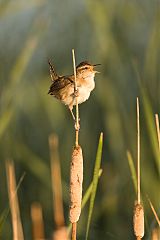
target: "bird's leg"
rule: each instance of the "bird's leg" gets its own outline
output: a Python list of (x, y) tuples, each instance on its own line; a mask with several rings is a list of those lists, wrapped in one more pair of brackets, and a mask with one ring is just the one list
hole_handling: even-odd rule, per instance
[(71, 113), (73, 119), (75, 122), (76, 119), (73, 113), (73, 107), (69, 106), (69, 109)]
[[(79, 90), (77, 89), (78, 90), (74, 89), (73, 97), (74, 97), (73, 103), (75, 99), (75, 98), (79, 97)], [(80, 125), (80, 118), (78, 118), (79, 123)]]
[(77, 127), (77, 125), (76, 118), (73, 113), (73, 106), (68, 106), (70, 111), (75, 124), (75, 129), (78, 130), (80, 129), (80, 120), (79, 118), (79, 123)]

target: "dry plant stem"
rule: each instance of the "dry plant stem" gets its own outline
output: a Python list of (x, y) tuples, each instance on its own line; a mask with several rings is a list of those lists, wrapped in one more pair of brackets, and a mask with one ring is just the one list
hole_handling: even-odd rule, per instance
[(45, 239), (44, 234), (44, 225), (43, 221), (42, 208), (40, 204), (38, 203), (33, 203), (31, 206), (31, 213), (32, 223), (33, 235), (33, 239), (36, 240), (41, 239)]
[(157, 133), (158, 140), (159, 152), (160, 150), (160, 127), (158, 114), (155, 114), (156, 125)]
[(13, 161), (6, 161), (6, 165), (7, 181), (8, 189), (9, 199), (11, 211), (12, 220), (13, 232), (13, 240), (21, 239), (22, 240), (24, 239), (22, 225), (20, 217), (20, 213), (18, 199), (17, 195), (16, 184), (15, 171)]
[(53, 134), (52, 133), (49, 137), (50, 156), (51, 162), (51, 171), (52, 187), (53, 199), (53, 203), (54, 213), (53, 211), (54, 218), (56, 225), (57, 228), (64, 226), (64, 213), (63, 209), (62, 192), (61, 173), (60, 167), (60, 163), (58, 151), (58, 139), (57, 135)]
[(140, 113), (139, 108), (139, 100), (137, 97), (137, 201), (139, 205), (141, 200), (140, 199), (140, 128), (139, 113)]
[(58, 136), (55, 134), (51, 134), (49, 137), (50, 156), (51, 164), (51, 175), (52, 183), (53, 203), (53, 207), (54, 211), (53, 214), (56, 227), (56, 230), (53, 232), (52, 237), (53, 240), (58, 240), (60, 239), (67, 240), (67, 228), (63, 225), (65, 224), (64, 217), (63, 203), (62, 196), (62, 191), (61, 174), (60, 163), (58, 149)]
[(154, 240), (159, 240), (160, 238), (160, 228), (154, 228), (152, 231), (152, 235), (151, 239)]
[(76, 235), (77, 227), (77, 223), (75, 222), (76, 223), (72, 223), (72, 234), (71, 238), (72, 240), (76, 240)]
[(80, 146), (79, 145), (79, 131), (80, 127), (79, 120), (79, 113), (77, 89), (76, 74), (76, 68), (75, 53), (73, 48), (72, 50), (73, 66), (74, 72), (75, 84), (74, 88), (76, 101), (76, 116), (75, 129), (76, 133), (75, 142), (75, 148), (73, 149), (71, 165), (71, 171), (70, 169), (71, 174), (70, 181), (70, 197), (71, 201), (70, 212), (70, 220), (72, 224), (72, 233), (71, 238), (72, 240), (76, 240), (77, 222), (79, 218), (81, 211), (82, 192), (83, 172), (83, 159), (82, 150)]
[(64, 240), (68, 240), (68, 238), (67, 227), (63, 226), (64, 227), (61, 227), (54, 231), (52, 237), (53, 240), (60, 240), (60, 239)]
[(134, 207), (133, 223), (134, 229), (134, 233), (135, 235), (137, 240), (143, 238), (144, 234), (144, 212), (143, 205), (139, 202), (141, 202), (140, 195), (140, 129), (139, 112), (139, 100), (137, 97), (137, 199), (136, 203)]
[[(78, 98), (77, 94), (75, 94), (76, 102), (76, 121), (75, 125), (76, 135), (75, 143), (76, 147), (78, 146), (79, 132), (80, 127), (79, 120), (79, 111), (78, 102)], [(73, 48), (72, 50), (73, 66), (74, 71), (75, 83), (75, 92), (77, 92), (77, 88), (76, 75), (76, 68), (75, 57), (75, 53)]]

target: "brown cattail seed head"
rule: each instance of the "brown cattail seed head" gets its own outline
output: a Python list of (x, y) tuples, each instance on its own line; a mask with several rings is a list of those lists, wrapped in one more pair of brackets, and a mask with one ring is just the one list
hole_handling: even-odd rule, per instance
[(141, 239), (144, 235), (144, 212), (142, 204), (140, 204), (136, 203), (134, 209), (133, 223), (134, 225), (134, 232), (136, 237)]
[(82, 150), (80, 146), (76, 147), (74, 147), (72, 154), (71, 164), (70, 175), (70, 202), (71, 200), (70, 207), (70, 219), (71, 223), (74, 223), (78, 221), (80, 216), (81, 210), (82, 192), (83, 173), (83, 159)]

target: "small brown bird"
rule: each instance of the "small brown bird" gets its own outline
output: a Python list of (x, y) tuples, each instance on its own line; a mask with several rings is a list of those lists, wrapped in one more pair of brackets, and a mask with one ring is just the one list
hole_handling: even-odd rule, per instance
[(50, 61), (48, 61), (50, 68), (50, 72), (52, 83), (48, 92), (48, 94), (52, 95), (56, 98), (63, 102), (64, 104), (68, 106), (75, 121), (74, 113), (73, 115), (72, 109), (73, 111), (73, 106), (76, 105), (76, 98), (77, 96), (78, 104), (80, 104), (86, 101), (89, 97), (91, 92), (95, 87), (94, 76), (95, 78), (95, 73), (99, 73), (93, 68), (96, 66), (101, 64), (91, 64), (86, 61), (80, 63), (76, 68), (76, 75), (77, 91), (75, 91), (75, 79), (74, 75), (64, 76), (59, 76), (56, 72), (53, 66)]

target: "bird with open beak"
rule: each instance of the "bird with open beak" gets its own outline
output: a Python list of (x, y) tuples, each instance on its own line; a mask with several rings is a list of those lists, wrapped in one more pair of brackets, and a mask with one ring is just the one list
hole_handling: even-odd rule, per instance
[(80, 63), (76, 68), (76, 75), (77, 91), (75, 91), (75, 79), (74, 75), (63, 76), (59, 76), (56, 72), (53, 66), (50, 61), (48, 61), (50, 68), (50, 72), (52, 83), (51, 85), (48, 93), (61, 101), (66, 105), (68, 106), (71, 113), (75, 121), (75, 119), (72, 109), (73, 111), (73, 106), (76, 105), (76, 96), (77, 98), (78, 104), (80, 104), (86, 101), (89, 97), (91, 92), (95, 87), (95, 83), (94, 79), (96, 73), (100, 73), (95, 69), (96, 66), (101, 64), (90, 64), (89, 62), (85, 61)]

